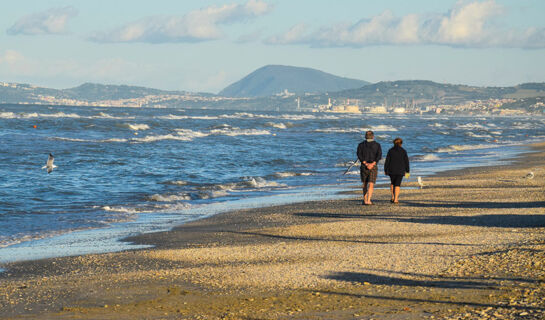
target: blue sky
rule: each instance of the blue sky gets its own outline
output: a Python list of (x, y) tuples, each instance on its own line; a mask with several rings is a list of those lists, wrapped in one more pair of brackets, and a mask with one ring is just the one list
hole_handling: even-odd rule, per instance
[(366, 1), (362, 0), (294, 0), (190, 1), (156, 0), (152, 1), (106, 0), (20, 0), (3, 3), (0, 13), (0, 81), (26, 83), (57, 88), (73, 87), (85, 82), (138, 85), (163, 89), (211, 92), (215, 93), (260, 67), (271, 63), (314, 68), (337, 75), (373, 82), (408, 79), (419, 79), (484, 86), (500, 86), (545, 81), (545, 0), (463, 0), (459, 1), (403, 0)]

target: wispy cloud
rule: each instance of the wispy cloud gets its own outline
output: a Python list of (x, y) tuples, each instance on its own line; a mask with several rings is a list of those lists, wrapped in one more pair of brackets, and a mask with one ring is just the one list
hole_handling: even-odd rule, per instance
[(221, 6), (211, 6), (198, 10), (192, 11), (182, 16), (167, 15), (146, 17), (109, 31), (97, 33), (89, 38), (90, 40), (98, 42), (137, 42), (156, 43), (179, 42), (196, 42), (219, 39), (223, 37), (223, 32), (221, 29), (221, 25), (245, 21), (265, 14), (272, 10), (272, 5), (260, 0), (250, 0), (243, 4), (228, 4)]
[(284, 33), (267, 38), (265, 42), (269, 44), (303, 44), (315, 47), (361, 47), (381, 45), (440, 45), (456, 47), (506, 47), (529, 48), (545, 48), (545, 28), (529, 28), (525, 30), (518, 30), (500, 27), (492, 22), (505, 13), (505, 8), (493, 0), (468, 2), (460, 0), (449, 12), (442, 14), (410, 14), (397, 18), (392, 12), (388, 10), (379, 15), (356, 22), (324, 26), (316, 30), (312, 30), (301, 24), (295, 25)]
[(28, 35), (62, 34), (67, 33), (67, 24), (68, 20), (78, 15), (78, 10), (71, 6), (66, 7), (58, 8), (53, 8), (45, 11), (27, 15), (21, 18), (6, 31), (9, 35), (19, 35), (21, 34)]

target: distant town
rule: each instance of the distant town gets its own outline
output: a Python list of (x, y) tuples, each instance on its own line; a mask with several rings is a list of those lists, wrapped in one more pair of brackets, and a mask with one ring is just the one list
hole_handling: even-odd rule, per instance
[[(387, 113), (400, 114), (463, 114), (467, 115), (480, 114), (494, 114), (499, 115), (522, 114), (528, 113), (528, 110), (503, 108), (502, 106), (516, 102), (516, 99), (494, 99), (470, 101), (458, 104), (445, 104), (420, 106), (414, 103), (398, 104), (389, 106), (385, 104), (376, 106), (370, 106), (363, 104), (359, 99), (347, 99), (338, 103), (332, 103), (330, 98), (328, 104), (323, 105), (319, 105), (309, 110), (313, 112), (353, 113), (389, 114)], [(530, 106), (530, 109), (537, 113), (544, 113), (545, 109), (545, 103), (540, 101)]]
[(392, 114), (503, 115), (545, 114), (545, 83), (533, 83), (510, 87), (472, 87), (460, 85), (441, 84), (428, 81), (397, 81), (369, 84), (359, 88), (334, 92), (313, 92), (297, 93), (284, 89), (271, 96), (234, 97), (204, 93), (195, 93), (179, 91), (166, 91), (141, 87), (118, 85), (84, 84), (75, 88), (60, 90), (39, 87), (27, 84), (0, 82), (0, 104), (33, 104), (102, 107), (161, 108), (177, 108), (224, 109), (256, 111), (303, 111), (307, 112)]

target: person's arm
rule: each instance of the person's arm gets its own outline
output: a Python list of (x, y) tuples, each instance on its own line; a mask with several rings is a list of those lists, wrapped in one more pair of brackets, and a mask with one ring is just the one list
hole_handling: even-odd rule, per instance
[(360, 162), (360, 163), (364, 164), (365, 163), (361, 160), (363, 160), (362, 147), (361, 142), (358, 146), (357, 151), (357, 156)]
[(385, 162), (384, 167), (384, 171), (385, 175), (388, 175), (390, 162), (391, 161), (391, 157), (390, 152), (388, 152)]
[(382, 152), (381, 145), (377, 143), (378, 147), (374, 163), (376, 165), (378, 165), (378, 163), (382, 158)]
[(411, 172), (410, 171), (409, 161), (407, 153), (404, 149), (404, 158), (406, 170), (407, 173)]

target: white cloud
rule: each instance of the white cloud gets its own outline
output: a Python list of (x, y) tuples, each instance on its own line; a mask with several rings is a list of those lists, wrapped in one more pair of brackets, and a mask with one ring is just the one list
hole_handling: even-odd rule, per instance
[(20, 35), (18, 34), (31, 35), (58, 34), (63, 34), (67, 32), (67, 23), (69, 19), (75, 17), (78, 13), (77, 9), (68, 5), (67, 7), (57, 8), (53, 8), (45, 11), (27, 15), (21, 18), (7, 30), (7, 33), (11, 35)]
[(450, 15), (441, 18), (438, 29), (435, 34), (435, 39), (429, 40), (438, 43), (465, 45), (472, 44), (478, 45), (481, 43), (490, 41), (494, 34), (494, 30), (484, 28), (489, 19), (502, 13), (502, 7), (497, 4), (492, 0), (488, 0), (490, 1), (469, 3), (464, 5), (460, 1), (457, 6), (451, 11)]
[(90, 39), (97, 42), (140, 42), (155, 43), (178, 42), (195, 42), (218, 39), (223, 37), (223, 33), (219, 25), (240, 22), (265, 14), (272, 9), (272, 5), (260, 0), (250, 0), (243, 4), (228, 4), (221, 6), (211, 6), (198, 10), (192, 11), (182, 16), (157, 16), (147, 17), (130, 23), (110, 31), (95, 34)]
[(468, 2), (460, 0), (448, 13), (428, 15), (409, 14), (401, 17), (394, 16), (392, 12), (388, 10), (376, 16), (353, 23), (348, 23), (326, 26), (313, 31), (301, 24), (296, 25), (283, 34), (273, 36), (264, 41), (269, 44), (304, 44), (316, 47), (360, 47), (380, 45), (415, 45), (420, 44), (443, 45), (455, 47), (506, 47), (529, 48), (545, 48), (545, 28), (529, 28), (525, 30), (519, 30), (502, 28), (492, 22), (504, 13), (505, 9), (493, 0)]
[(308, 27), (304, 24), (301, 23), (291, 27), (288, 31), (283, 34), (275, 36), (269, 37), (265, 42), (269, 44), (288, 44), (306, 42), (308, 37), (307, 35)]

